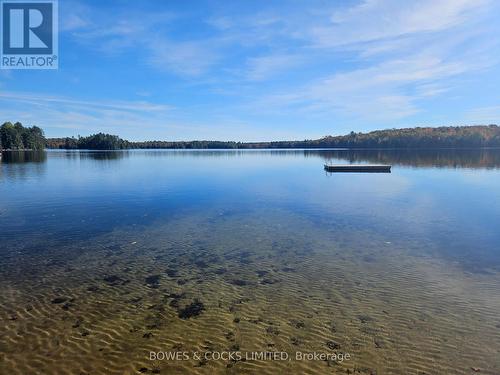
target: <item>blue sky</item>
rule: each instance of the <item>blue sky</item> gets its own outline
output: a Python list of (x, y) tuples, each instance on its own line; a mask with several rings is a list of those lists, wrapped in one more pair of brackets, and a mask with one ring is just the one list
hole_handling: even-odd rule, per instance
[(171, 140), (209, 139), (228, 140), (265, 140), (318, 138), (325, 135), (397, 127), (500, 123), (500, 2), (493, 0), (467, 0), (265, 1), (156, 1), (152, 0), (122, 1), (83, 1), (59, 0), (59, 70), (0, 70), (0, 121), (19, 121), (44, 128), (47, 136), (87, 135), (101, 130), (132, 140), (160, 139)]

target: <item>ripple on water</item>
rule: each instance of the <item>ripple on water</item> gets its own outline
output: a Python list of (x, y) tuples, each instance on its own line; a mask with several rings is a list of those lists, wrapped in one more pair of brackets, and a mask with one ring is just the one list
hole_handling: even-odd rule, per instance
[[(4, 274), (1, 280), (0, 312), (4, 328), (0, 340), (1, 355), (0, 372), (12, 374), (59, 374), (90, 373), (95, 374), (178, 373), (185, 374), (228, 373), (240, 374), (313, 373), (393, 373), (408, 374), (441, 373), (470, 374), (473, 367), (486, 374), (500, 373), (500, 321), (498, 317), (500, 303), (498, 275), (467, 274), (430, 257), (414, 257), (407, 252), (405, 243), (388, 245), (373, 232), (324, 231), (292, 213), (272, 211), (264, 215), (232, 215), (231, 220), (217, 219), (206, 212), (140, 228), (125, 228), (70, 246), (48, 246), (25, 262), (20, 263), (11, 258), (1, 260), (3, 269), (13, 266), (18, 272)], [(253, 360), (213, 361), (204, 359), (181, 361), (149, 361), (149, 351), (229, 351), (264, 351), (350, 353), (352, 360), (340, 363), (333, 361), (259, 361)], [(64, 262), (46, 262), (67, 252)]]

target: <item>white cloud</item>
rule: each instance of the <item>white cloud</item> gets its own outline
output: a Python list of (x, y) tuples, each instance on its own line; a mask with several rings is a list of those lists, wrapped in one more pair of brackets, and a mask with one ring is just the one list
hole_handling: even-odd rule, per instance
[(450, 88), (438, 83), (425, 83), (416, 86), (416, 92), (418, 96), (423, 98), (428, 97), (432, 97), (447, 92)]
[[(64, 97), (47, 96), (39, 94), (2, 92), (0, 96), (1, 109), (0, 117), (17, 121), (30, 125), (36, 124), (49, 131), (47, 136), (69, 136), (101, 131), (122, 135), (131, 130), (140, 133), (148, 129), (160, 129), (165, 128), (172, 109), (170, 106), (142, 101), (100, 101), (94, 100), (90, 101)], [(25, 111), (28, 104), (29, 111)]]
[(436, 83), (445, 79), (465, 72), (472, 67), (463, 62), (447, 61), (423, 53), (403, 58), (385, 61), (377, 65), (366, 68), (338, 73), (318, 80), (286, 94), (280, 95), (271, 95), (260, 99), (255, 107), (269, 106), (297, 109), (308, 112), (316, 112), (337, 113), (365, 120), (395, 120), (404, 118), (420, 112), (416, 102), (420, 98), (436, 95), (445, 90)]
[(332, 47), (395, 38), (410, 34), (442, 31), (461, 24), (475, 15), (475, 13), (482, 10), (489, 2), (485, 0), (426, 0), (418, 1), (382, 0), (367, 0), (356, 6), (334, 12), (328, 24), (312, 28), (311, 35), (319, 47)]
[(85, 4), (81, 3), (77, 1), (69, 0), (65, 0), (63, 3), (59, 4), (59, 12), (64, 15), (60, 17), (59, 26), (59, 32), (71, 32), (91, 26), (91, 18), (92, 10)]
[(72, 31), (80, 29), (88, 25), (88, 21), (83, 17), (77, 14), (67, 14), (63, 19), (61, 23), (60, 30), (61, 32)]
[(249, 58), (247, 62), (248, 68), (246, 73), (247, 79), (257, 81), (273, 78), (274, 76), (278, 76), (289, 69), (298, 66), (304, 62), (304, 58), (300, 55), (286, 54), (276, 54), (272, 55)]
[(161, 71), (187, 76), (198, 76), (206, 72), (217, 60), (217, 55), (214, 51), (214, 44), (206, 40), (190, 40), (182, 41), (174, 39), (172, 33), (164, 31), (178, 16), (170, 12), (146, 13), (131, 13), (123, 12), (114, 18), (113, 23), (109, 24), (109, 19), (97, 13), (92, 21), (87, 21), (84, 25), (73, 32), (72, 36), (80, 42), (109, 55), (120, 54), (132, 49), (142, 54), (147, 62)]
[(158, 69), (165, 72), (176, 73), (185, 76), (199, 76), (208, 71), (218, 60), (218, 55), (214, 52), (209, 43), (193, 41), (185, 42), (176, 42), (162, 38), (156, 38), (148, 41), (147, 43), (150, 53), (149, 62)]
[(0, 92), (0, 100), (15, 102), (24, 102), (33, 104), (44, 105), (54, 104), (57, 105), (66, 105), (76, 107), (96, 108), (109, 109), (133, 112), (141, 112), (145, 111), (152, 112), (163, 112), (174, 108), (167, 105), (150, 103), (145, 101), (93, 101), (77, 100), (69, 98), (38, 94), (9, 92)]
[[(304, 33), (310, 37), (311, 44), (302, 51), (309, 63), (330, 56), (341, 56), (345, 59), (351, 53), (351, 63), (339, 72), (318, 77), (304, 84), (300, 84), (261, 97), (253, 104), (253, 108), (264, 108), (268, 112), (298, 112), (317, 116), (321, 112), (326, 116), (339, 115), (366, 121), (391, 121), (407, 118), (422, 111), (419, 102), (437, 97), (452, 89), (451, 80), (489, 68), (499, 62), (494, 52), (499, 42), (486, 37), (493, 31), (484, 24), (484, 15), (491, 3), (487, 1), (462, 0), (458, 1), (445, 0), (409, 2), (369, 0), (353, 7), (334, 12), (330, 20), (321, 26), (305, 26)], [(269, 65), (269, 72), (273, 66), (272, 54)], [(262, 58), (265, 67), (266, 60)]]

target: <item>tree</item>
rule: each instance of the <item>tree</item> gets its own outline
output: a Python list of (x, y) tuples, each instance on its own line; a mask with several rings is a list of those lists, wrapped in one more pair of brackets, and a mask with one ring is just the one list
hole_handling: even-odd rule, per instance
[(46, 141), (42, 129), (35, 126), (31, 127), (24, 127), (21, 123), (17, 122), (14, 125), (10, 122), (5, 122), (0, 128), (0, 148), (4, 149), (19, 150), (26, 149), (39, 150), (44, 149)]
[(115, 135), (106, 134), (102, 133), (98, 133), (87, 137), (82, 137), (78, 138), (77, 144), (79, 149), (104, 150), (116, 150), (129, 148), (129, 142), (122, 139)]

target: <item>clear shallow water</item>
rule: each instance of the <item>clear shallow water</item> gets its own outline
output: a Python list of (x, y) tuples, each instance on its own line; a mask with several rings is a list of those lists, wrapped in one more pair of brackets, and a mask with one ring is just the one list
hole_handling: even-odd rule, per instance
[[(280, 371), (322, 373), (471, 373), (473, 367), (490, 374), (500, 373), (500, 150), (376, 151), (275, 150), (271, 151), (161, 151), (4, 153), (0, 167), (0, 270), (1, 317), (6, 333), (0, 339), (0, 372), (25, 374), (30, 373), (162, 373), (275, 373)], [(149, 361), (149, 351), (263, 351), (348, 353), (353, 357), (347, 361), (198, 361)], [(392, 174), (325, 174), (322, 165), (326, 162), (380, 162), (393, 164)]]

